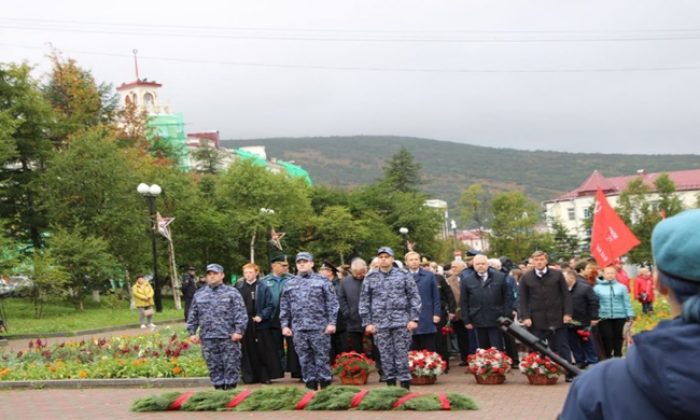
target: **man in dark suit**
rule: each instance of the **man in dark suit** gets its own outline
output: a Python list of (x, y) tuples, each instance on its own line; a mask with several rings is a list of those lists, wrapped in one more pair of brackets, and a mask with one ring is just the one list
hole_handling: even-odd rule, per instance
[(436, 334), (437, 332), (436, 324), (440, 322), (441, 309), (440, 304), (440, 294), (434, 274), (431, 272), (420, 268), (420, 255), (416, 252), (408, 252), (405, 256), (405, 261), (408, 271), (416, 283), (421, 301), (421, 311), (417, 329), (413, 331), (411, 350), (427, 350), (435, 352), (437, 348)]
[(568, 343), (566, 325), (572, 321), (573, 308), (572, 301), (565, 278), (560, 270), (553, 269), (548, 267), (548, 255), (543, 251), (537, 251), (532, 254), (533, 269), (525, 273), (521, 279), (519, 288), (520, 310), (520, 315), (523, 325), (531, 329), (532, 333), (541, 339), (546, 339), (550, 348), (566, 360), (570, 359), (570, 349)]
[(494, 347), (502, 351), (504, 347), (503, 335), (498, 326), (498, 318), (502, 316), (511, 316), (513, 296), (503, 273), (489, 268), (487, 255), (476, 255), (473, 260), (473, 272), (462, 279), (460, 299), (462, 318), (466, 329), (476, 329), (478, 347), (486, 349)]

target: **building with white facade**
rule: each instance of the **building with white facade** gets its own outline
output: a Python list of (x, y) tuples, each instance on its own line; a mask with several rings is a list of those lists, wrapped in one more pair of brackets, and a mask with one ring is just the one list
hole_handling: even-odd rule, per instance
[[(555, 221), (559, 221), (570, 233), (576, 235), (583, 240), (591, 236), (586, 229), (586, 220), (590, 218), (597, 190), (599, 187), (606, 196), (608, 201), (613, 208), (617, 206), (619, 196), (628, 186), (631, 181), (641, 177), (646, 185), (650, 187), (652, 192), (648, 197), (651, 202), (660, 199), (655, 192), (654, 182), (663, 173), (648, 173), (642, 169), (633, 175), (608, 178), (596, 170), (577, 188), (554, 199), (543, 202), (545, 213), (546, 223), (550, 229)], [(676, 193), (686, 208), (691, 208), (696, 206), (700, 189), (700, 169), (666, 172), (670, 179), (675, 183)]]

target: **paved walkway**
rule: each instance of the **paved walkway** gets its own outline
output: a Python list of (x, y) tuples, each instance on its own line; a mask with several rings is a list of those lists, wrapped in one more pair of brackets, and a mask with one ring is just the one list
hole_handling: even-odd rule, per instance
[[(512, 372), (504, 385), (477, 385), (473, 376), (464, 374), (464, 367), (454, 366), (450, 374), (441, 376), (437, 384), (428, 386), (413, 386), (412, 391), (433, 393), (442, 391), (463, 393), (473, 398), (480, 408), (476, 411), (419, 413), (413, 412), (307, 412), (279, 412), (237, 413), (236, 418), (271, 419), (365, 419), (398, 419), (405, 420), (410, 418), (521, 419), (554, 419), (560, 411), (569, 387), (562, 378), (558, 384), (551, 386), (530, 386), (525, 376), (516, 371)], [(170, 389), (101, 388), (81, 390), (59, 389), (33, 390), (0, 390), (0, 418), (13, 419), (120, 419), (211, 418), (230, 418), (232, 413), (201, 413), (172, 412), (164, 413), (133, 413), (129, 411), (131, 403), (139, 397), (159, 394)], [(48, 338), (49, 343), (116, 335), (139, 335), (149, 332), (137, 328), (100, 334), (63, 338)], [(26, 348), (27, 340), (11, 340), (7, 347), (0, 348), (0, 352), (4, 350), (17, 351)], [(295, 380), (287, 378), (274, 382), (281, 385), (303, 386)], [(380, 386), (374, 373), (370, 378), (369, 388)], [(172, 328), (182, 328), (183, 324), (173, 324)], [(245, 388), (256, 388), (261, 385), (253, 385)], [(195, 390), (203, 390), (211, 388), (191, 388)]]
[[(239, 413), (235, 416), (257, 419), (358, 419), (395, 419), (421, 418), (510, 419), (554, 419), (560, 411), (569, 386), (563, 382), (550, 386), (533, 386), (528, 384), (526, 378), (518, 372), (511, 373), (504, 385), (477, 385), (473, 377), (465, 374), (460, 370), (452, 370), (450, 374), (441, 376), (437, 384), (428, 386), (413, 386), (412, 391), (430, 393), (444, 391), (466, 393), (481, 407), (476, 411), (418, 413), (412, 412), (344, 412), (277, 412)], [(231, 413), (187, 413), (183, 412), (153, 413), (133, 413), (129, 411), (130, 404), (139, 397), (159, 394), (169, 389), (103, 389), (69, 390), (54, 389), (40, 390), (14, 390), (0, 391), (0, 417), (8, 419), (153, 419), (178, 418), (230, 418)], [(282, 385), (303, 386), (294, 380), (286, 378), (275, 382)], [(377, 376), (373, 373), (369, 387), (384, 386), (377, 383)], [(211, 388), (192, 388), (196, 390), (203, 390)], [(246, 388), (258, 388), (258, 384)]]

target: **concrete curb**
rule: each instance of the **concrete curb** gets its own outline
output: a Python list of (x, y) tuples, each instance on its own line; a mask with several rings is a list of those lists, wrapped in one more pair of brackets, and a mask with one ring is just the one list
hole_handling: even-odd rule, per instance
[[(7, 344), (7, 340), (27, 339), (44, 338), (53, 338), (66, 337), (66, 338), (85, 335), (97, 334), (140, 327), (139, 323), (120, 325), (88, 330), (69, 332), (44, 333), (32, 334), (3, 335), (0, 339), (0, 346)], [(155, 325), (165, 325), (181, 323), (185, 320), (180, 319), (178, 320), (168, 320), (156, 322)]]
[(30, 389), (79, 389), (102, 388), (157, 388), (210, 387), (211, 383), (209, 377), (199, 377), (195, 378), (135, 378), (113, 379), (77, 379), (55, 380), (8, 381), (0, 381), (0, 391), (5, 390)]

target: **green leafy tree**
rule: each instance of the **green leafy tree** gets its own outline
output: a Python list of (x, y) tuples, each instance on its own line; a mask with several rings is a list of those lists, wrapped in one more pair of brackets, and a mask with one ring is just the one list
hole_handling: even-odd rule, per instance
[(102, 127), (96, 127), (75, 135), (69, 146), (57, 153), (51, 161), (49, 168), (38, 180), (35, 187), (41, 197), (42, 207), (56, 227), (71, 229), (82, 227), (88, 232), (107, 241), (110, 253), (115, 256), (127, 271), (134, 272), (144, 270), (150, 255), (146, 229), (150, 224), (147, 208), (135, 188), (144, 178), (139, 175), (140, 167), (149, 165), (149, 160), (145, 158), (138, 160), (116, 145), (112, 131)]
[(422, 183), (421, 170), (421, 165), (415, 161), (414, 157), (406, 148), (402, 147), (397, 153), (393, 155), (384, 167), (384, 176), (383, 180), (387, 185), (391, 189), (398, 192), (417, 192), (419, 187)]
[(195, 170), (199, 172), (211, 174), (215, 174), (219, 172), (223, 159), (223, 153), (215, 147), (209, 146), (204, 146), (198, 148), (192, 152), (191, 157), (196, 165)]
[(37, 318), (42, 318), (44, 306), (51, 297), (65, 297), (70, 283), (70, 275), (63, 267), (58, 264), (48, 251), (34, 253), (33, 261), (33, 272), (31, 273), (32, 285), (29, 291), (29, 296), (34, 308), (34, 316)]
[(662, 173), (655, 181), (654, 183), (656, 191), (659, 196), (659, 200), (657, 207), (660, 214), (670, 217), (684, 210), (684, 207), (682, 201), (676, 193), (676, 189), (675, 184), (666, 173)]
[(564, 225), (557, 219), (552, 224), (552, 229), (553, 231), (552, 238), (554, 245), (553, 253), (555, 254), (553, 258), (562, 258), (569, 259), (574, 257), (578, 252), (579, 248), (579, 240), (575, 235), (571, 235)]
[[(286, 232), (285, 245), (287, 249), (295, 249), (312, 241), (312, 228), (309, 224), (313, 214), (310, 204), (310, 189), (302, 180), (290, 177), (283, 173), (276, 174), (250, 161), (238, 160), (221, 177), (216, 187), (215, 200), (215, 207), (223, 215), (223, 230), (220, 235), (232, 252), (224, 257), (235, 267), (239, 267), (249, 259), (251, 246), (255, 255), (265, 261), (268, 250), (267, 245), (270, 229)], [(262, 211), (263, 208), (274, 212)]]
[(39, 211), (35, 191), (29, 186), (35, 177), (45, 169), (45, 161), (54, 153), (50, 135), (53, 125), (53, 113), (50, 103), (43, 97), (38, 81), (31, 76), (31, 67), (26, 64), (0, 64), (0, 149), (0, 156), (4, 159), (0, 163), (0, 200), (3, 204), (0, 208), (0, 218), (6, 220), (10, 236), (22, 242), (31, 242), (36, 249), (42, 246), (42, 231), (46, 229), (47, 222), (45, 216)]
[(356, 220), (348, 209), (342, 206), (331, 206), (325, 208), (321, 214), (315, 218), (314, 223), (316, 227), (315, 239), (322, 244), (321, 256), (329, 251), (338, 256), (341, 264), (345, 264), (345, 257), (353, 251), (357, 243), (365, 240), (370, 233), (365, 223), (361, 220)]
[(458, 205), (461, 218), (467, 225), (479, 228), (488, 226), (491, 218), (491, 198), (489, 192), (482, 187), (479, 183), (471, 185), (461, 193)]
[(118, 101), (117, 96), (112, 90), (112, 86), (104, 83), (98, 85), (90, 72), (78, 66), (77, 62), (71, 58), (65, 59), (55, 50), (49, 57), (53, 65), (48, 82), (43, 88), (43, 92), (52, 105), (58, 118), (54, 133), (55, 140), (65, 142), (72, 133), (102, 124), (109, 124), (115, 119)]
[(57, 229), (52, 235), (48, 242), (49, 247), (55, 260), (66, 272), (70, 273), (70, 286), (69, 293), (72, 300), (80, 310), (84, 310), (84, 298), (94, 290), (101, 290), (107, 286), (110, 279), (117, 275), (118, 269), (117, 261), (110, 253), (107, 241), (102, 238), (87, 234), (83, 228), (78, 226), (71, 230)]
[(520, 260), (527, 257), (537, 248), (543, 249), (547, 245), (543, 239), (534, 233), (534, 228), (539, 219), (538, 205), (526, 197), (521, 191), (499, 193), (494, 197), (492, 203), (493, 220), (492, 225), (492, 232), (490, 236), (490, 247), (494, 254), (507, 256), (515, 260)]
[(642, 178), (636, 178), (629, 183), (626, 189), (621, 192), (617, 205), (617, 211), (620, 217), (640, 241), (639, 245), (631, 250), (628, 254), (629, 260), (633, 263), (647, 263), (652, 261), (651, 250), (651, 234), (654, 227), (661, 219), (658, 209), (649, 200), (651, 188), (645, 184)]

